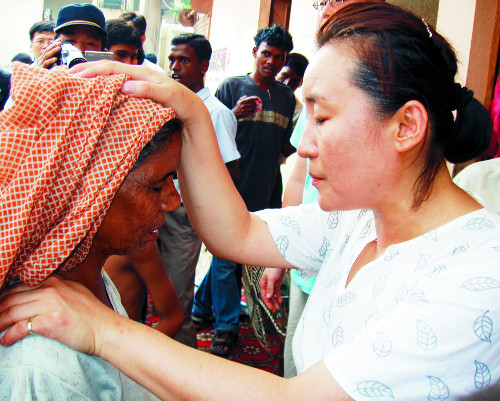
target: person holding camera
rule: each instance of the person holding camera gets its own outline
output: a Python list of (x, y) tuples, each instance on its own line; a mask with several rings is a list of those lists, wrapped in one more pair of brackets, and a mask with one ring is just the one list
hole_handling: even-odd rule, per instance
[[(70, 52), (77, 50), (81, 53), (80, 57), (84, 56), (86, 51), (101, 51), (105, 49), (107, 33), (105, 27), (105, 18), (103, 12), (95, 6), (91, 4), (81, 3), (83, 4), (70, 4), (62, 8), (59, 12), (55, 29), (56, 37), (53, 43), (45, 49), (39, 58), (35, 60), (35, 65), (45, 68), (50, 68), (55, 64), (61, 64), (61, 51), (63, 46), (67, 43), (71, 44), (66, 51)], [(65, 60), (72, 60), (71, 56)]]

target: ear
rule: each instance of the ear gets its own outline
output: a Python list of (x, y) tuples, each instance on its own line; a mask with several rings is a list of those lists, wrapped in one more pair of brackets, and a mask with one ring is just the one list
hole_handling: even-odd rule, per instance
[(252, 53), (254, 58), (258, 57), (257, 56), (257, 51), (258, 51), (257, 47), (253, 47)]
[(407, 152), (424, 141), (428, 130), (428, 116), (426, 108), (419, 101), (413, 100), (406, 103), (400, 108), (392, 118), (394, 125), (394, 143), (396, 151), (401, 152)]
[(209, 60), (205, 60), (200, 63), (201, 68), (201, 72), (204, 76), (205, 75), (209, 68)]

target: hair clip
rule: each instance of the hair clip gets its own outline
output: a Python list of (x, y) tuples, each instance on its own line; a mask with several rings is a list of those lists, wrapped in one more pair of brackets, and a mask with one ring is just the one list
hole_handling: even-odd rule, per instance
[(422, 18), (422, 21), (425, 26), (429, 36), (429, 38), (432, 38), (433, 35), (429, 27), (429, 26), (425, 20), (425, 19)]

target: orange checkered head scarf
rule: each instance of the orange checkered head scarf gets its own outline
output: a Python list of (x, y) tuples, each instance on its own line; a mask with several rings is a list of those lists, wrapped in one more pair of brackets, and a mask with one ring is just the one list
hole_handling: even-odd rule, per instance
[(29, 285), (37, 285), (57, 269), (69, 270), (82, 262), (88, 253), (94, 235), (98, 229), (116, 192), (135, 162), (143, 147), (165, 123), (176, 116), (174, 111), (148, 100), (129, 97), (121, 94), (120, 89), (127, 77), (123, 75), (106, 76), (87, 79), (73, 76), (63, 67), (46, 70), (14, 63), (11, 92), (15, 99), (15, 105), (0, 114), (0, 289), (12, 280), (19, 279)]

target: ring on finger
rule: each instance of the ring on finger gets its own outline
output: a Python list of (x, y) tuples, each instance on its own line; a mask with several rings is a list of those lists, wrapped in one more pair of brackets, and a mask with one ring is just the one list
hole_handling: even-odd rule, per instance
[(29, 334), (33, 334), (32, 325), (32, 318), (30, 318), (32, 317), (28, 318), (27, 323), (27, 330)]

